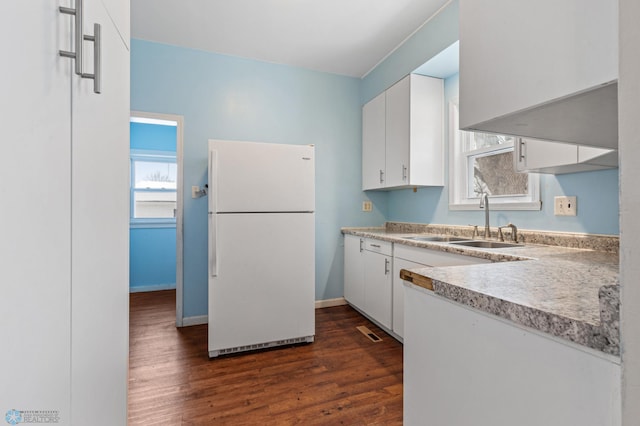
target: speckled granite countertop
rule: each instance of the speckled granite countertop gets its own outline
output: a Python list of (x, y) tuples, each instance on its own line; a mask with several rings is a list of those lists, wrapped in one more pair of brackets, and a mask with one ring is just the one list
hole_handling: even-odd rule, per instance
[[(404, 270), (405, 277), (417, 277), (415, 283), (429, 281), (433, 290), (426, 289), (417, 284), (407, 284), (426, 292), (434, 292), (440, 296), (538, 330), (613, 355), (619, 355), (619, 299), (617, 237), (597, 236), (590, 238), (576, 234), (537, 233), (533, 231), (520, 231), (525, 244), (519, 247), (486, 249), (461, 246), (448, 243), (408, 240), (401, 237), (419, 234), (464, 235), (470, 227), (442, 227), (431, 225), (412, 226), (408, 224), (387, 224), (387, 228), (343, 228), (342, 233), (378, 239), (401, 244), (490, 259), (497, 263)], [(531, 243), (541, 241), (548, 243), (590, 248), (571, 248), (558, 245), (544, 245)]]

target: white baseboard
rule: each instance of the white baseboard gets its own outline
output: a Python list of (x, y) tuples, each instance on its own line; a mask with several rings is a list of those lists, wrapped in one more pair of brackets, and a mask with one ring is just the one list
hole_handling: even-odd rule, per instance
[(145, 292), (176, 289), (176, 283), (170, 283), (168, 284), (146, 285), (140, 286), (136, 286), (130, 287), (129, 291), (130, 293)]
[(182, 325), (183, 327), (188, 326), (207, 324), (208, 322), (208, 315), (199, 315), (201, 316), (197, 316), (187, 317), (183, 318)]
[(338, 306), (346, 305), (347, 303), (343, 296), (339, 298), (331, 299), (319, 300), (315, 301), (315, 309), (324, 308)]

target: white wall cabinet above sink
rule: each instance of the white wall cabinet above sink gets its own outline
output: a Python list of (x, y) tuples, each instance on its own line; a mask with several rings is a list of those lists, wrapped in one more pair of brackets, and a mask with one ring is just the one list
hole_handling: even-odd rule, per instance
[(404, 78), (363, 106), (363, 190), (380, 189), (390, 189), (423, 186), (444, 186), (443, 127), (444, 87), (441, 79), (412, 74)]
[(614, 149), (601, 148), (534, 139), (518, 138), (516, 142), (516, 153), (514, 157), (515, 169), (519, 172), (529, 172), (559, 174), (598, 170), (618, 167), (618, 151)]
[(586, 3), (582, 0), (543, 0), (532, 2), (515, 2), (511, 0), (460, 0), (460, 125), (462, 129), (513, 135), (617, 149), (618, 0), (601, 0)]

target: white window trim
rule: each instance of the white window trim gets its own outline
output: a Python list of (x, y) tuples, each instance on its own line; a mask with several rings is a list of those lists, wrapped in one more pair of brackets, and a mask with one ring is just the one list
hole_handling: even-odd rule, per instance
[(136, 161), (144, 161), (177, 163), (177, 158), (176, 153), (172, 152), (147, 150), (142, 150), (132, 149), (130, 152), (130, 216), (129, 220), (130, 228), (176, 228), (176, 217), (170, 218), (134, 218), (134, 194), (136, 191), (141, 192), (176, 192), (177, 198), (177, 190), (155, 189), (151, 190), (145, 189), (138, 189), (134, 188), (134, 180), (133, 163)]
[[(449, 210), (477, 210), (479, 205), (479, 197), (469, 199), (466, 194), (468, 182), (468, 168), (466, 164), (467, 156), (462, 154), (461, 137), (459, 128), (458, 99), (454, 98), (449, 103)], [(540, 176), (535, 173), (529, 173), (529, 195), (524, 197), (512, 197), (490, 196), (490, 202), (491, 210), (541, 210), (540, 191)]]

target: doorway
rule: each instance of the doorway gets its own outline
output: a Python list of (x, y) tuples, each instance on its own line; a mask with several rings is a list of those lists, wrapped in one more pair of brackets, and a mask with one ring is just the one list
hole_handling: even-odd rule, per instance
[(130, 222), (131, 241), (130, 268), (130, 292), (176, 289), (176, 326), (181, 327), (183, 323), (183, 217), (184, 213), (183, 168), (183, 117), (178, 115), (132, 111), (130, 115), (131, 131), (131, 178), (130, 195), (131, 199)]

